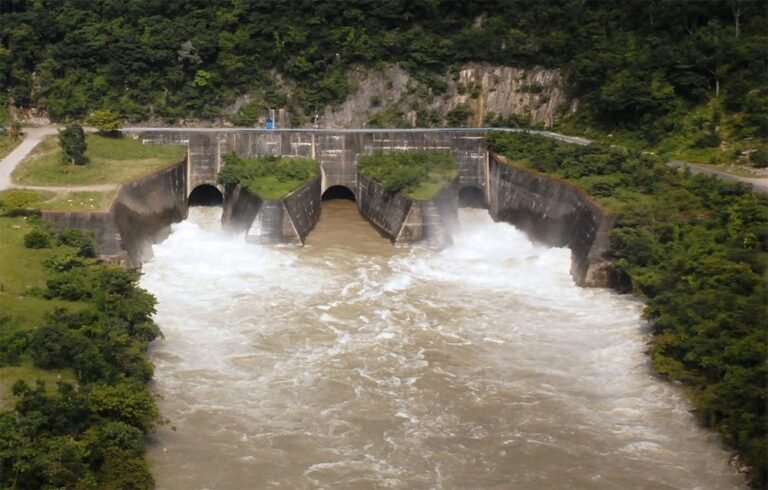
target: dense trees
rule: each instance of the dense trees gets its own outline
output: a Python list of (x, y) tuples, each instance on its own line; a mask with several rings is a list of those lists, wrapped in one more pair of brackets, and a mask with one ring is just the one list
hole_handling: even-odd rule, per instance
[(649, 139), (657, 139), (680, 124), (680, 116), (689, 108), (717, 97), (723, 111), (745, 113), (733, 123), (733, 131), (744, 137), (768, 134), (768, 90), (763, 83), (766, 69), (766, 10), (759, 0), (710, 0), (624, 2), (616, 0), (485, 1), (327, 0), (218, 0), (42, 2), (18, 0), (0, 4), (0, 93), (21, 107), (40, 106), (57, 119), (84, 117), (95, 109), (109, 109), (132, 121), (158, 116), (172, 121), (188, 116), (214, 118), (241, 94), (252, 94), (238, 123), (251, 123), (254, 110), (287, 106), (300, 122), (323, 106), (342, 101), (349, 91), (345, 76), (352, 67), (387, 62), (399, 63), (438, 96), (446, 87), (435, 75), (454, 71), (462, 63), (476, 60), (521, 67), (540, 65), (564, 69), (570, 93), (581, 98), (580, 117), (583, 123), (639, 129)]
[[(155, 299), (137, 286), (138, 272), (99, 263), (93, 237), (80, 231), (68, 230), (55, 235), (42, 226), (25, 236), (27, 246), (54, 248), (55, 253), (45, 262), (48, 273), (47, 289), (38, 293), (47, 298), (76, 299), (85, 303), (75, 312), (59, 308), (50, 313), (44, 323), (31, 331), (4, 328), (0, 356), (0, 366), (18, 364), (28, 357), (38, 369), (72, 368), (78, 383), (58, 382), (56, 387), (48, 387), (40, 380), (33, 388), (21, 380), (12, 389), (17, 401), (14, 411), (0, 411), (0, 488), (61, 488), (148, 489), (153, 487), (153, 480), (144, 458), (144, 438), (154, 428), (158, 415), (156, 405), (146, 385), (152, 374), (152, 366), (144, 354), (149, 342), (160, 333), (151, 320)], [(11, 319), (3, 316), (0, 323), (6, 328)]]
[(768, 475), (768, 341), (766, 330), (768, 287), (765, 277), (768, 266), (768, 200), (755, 194), (743, 185), (671, 170), (649, 155), (613, 148), (594, 146), (580, 147), (522, 134), (496, 133), (491, 138), (492, 147), (514, 160), (524, 162), (535, 169), (564, 177), (584, 188), (621, 214), (611, 237), (611, 253), (619, 281), (626, 289), (642, 294), (647, 300), (644, 316), (653, 324), (652, 358), (657, 372), (688, 384), (701, 419), (720, 430), (726, 438), (756, 470), (755, 481), (766, 483)]

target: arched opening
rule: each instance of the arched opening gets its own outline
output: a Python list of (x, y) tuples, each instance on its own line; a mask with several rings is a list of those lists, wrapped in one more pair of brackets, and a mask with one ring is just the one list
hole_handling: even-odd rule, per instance
[(322, 195), (322, 201), (325, 201), (337, 199), (356, 201), (356, 198), (353, 192), (348, 188), (344, 186), (339, 185), (335, 185), (328, 188)]
[(459, 190), (459, 207), (480, 208), (487, 208), (487, 205), (485, 201), (485, 196), (483, 190), (476, 187), (465, 187)]
[(188, 201), (188, 206), (219, 206), (223, 204), (223, 195), (214, 185), (204, 184), (195, 188), (189, 196)]

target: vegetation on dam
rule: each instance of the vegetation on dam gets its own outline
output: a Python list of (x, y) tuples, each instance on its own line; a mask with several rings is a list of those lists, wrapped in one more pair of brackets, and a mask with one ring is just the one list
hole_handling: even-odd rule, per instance
[(756, 482), (765, 482), (768, 475), (768, 341), (766, 337), (768, 252), (768, 199), (751, 192), (747, 186), (671, 170), (653, 156), (633, 151), (594, 145), (584, 147), (566, 144), (536, 136), (498, 132), (489, 134), (489, 143), (493, 149), (513, 162), (575, 183), (621, 214), (611, 236), (610, 255), (625, 290), (641, 294), (647, 300), (644, 315), (652, 324), (653, 336), (650, 353), (657, 372), (686, 384), (702, 420), (718, 429), (749, 465), (754, 466)]
[(359, 173), (365, 177), (382, 184), (387, 192), (395, 193), (401, 192), (414, 199), (421, 200), (431, 199), (439, 191), (454, 180), (456, 176), (456, 167), (454, 159), (449, 153), (441, 152), (415, 151), (407, 152), (401, 151), (387, 153), (377, 152), (371, 155), (363, 155), (359, 158), (358, 167)]
[(266, 200), (276, 200), (281, 199), (310, 179), (317, 176), (319, 172), (319, 165), (314, 159), (268, 156), (253, 158), (243, 158), (231, 152), (223, 157), (224, 165), (220, 171), (217, 179), (220, 184), (239, 184), (253, 193)]
[(62, 161), (62, 150), (56, 137), (49, 137), (42, 142), (25, 161), (20, 164), (13, 173), (14, 180), (21, 185), (50, 186), (66, 186), (108, 184), (119, 184), (138, 178), (178, 162), (185, 156), (186, 147), (170, 145), (144, 145), (139, 141), (129, 138), (115, 138), (92, 134), (86, 134), (87, 149), (85, 153), (88, 162), (83, 165), (71, 165)]
[(151, 319), (155, 299), (137, 286), (138, 272), (100, 263), (96, 257), (96, 246), (92, 236), (74, 229), (55, 234), (32, 218), (1, 216), (0, 221), (0, 306), (0, 377), (3, 381), (0, 393), (0, 488), (62, 488), (145, 489), (153, 487), (153, 480), (144, 458), (144, 441), (157, 421), (157, 408), (147, 385), (154, 369), (145, 354), (148, 345), (160, 332)]

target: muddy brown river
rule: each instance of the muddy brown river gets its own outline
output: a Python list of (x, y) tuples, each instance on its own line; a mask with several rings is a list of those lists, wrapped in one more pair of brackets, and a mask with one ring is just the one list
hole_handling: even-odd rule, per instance
[(254, 246), (219, 231), (220, 208), (192, 208), (188, 221), (175, 225), (169, 239), (154, 247), (155, 257), (145, 265), (141, 284), (159, 299), (156, 319), (166, 337), (154, 343), (151, 351), (156, 367), (154, 387), (166, 425), (160, 428), (149, 452), (158, 489), (200, 490), (291, 489), (744, 489), (715, 433), (699, 428), (679, 387), (653, 377), (645, 351), (649, 333), (640, 318), (641, 302), (603, 290), (577, 288), (569, 276), (570, 251), (535, 245), (510, 225), (492, 222), (484, 210), (461, 210), (462, 229), (453, 246), (441, 251), (395, 248), (360, 217), (352, 201), (324, 202), (322, 218), (304, 248)]

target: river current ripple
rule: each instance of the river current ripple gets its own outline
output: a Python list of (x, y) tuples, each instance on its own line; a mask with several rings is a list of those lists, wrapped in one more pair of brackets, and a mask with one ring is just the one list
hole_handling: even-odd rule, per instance
[(165, 336), (150, 349), (156, 368), (154, 387), (163, 417), (170, 421), (158, 431), (149, 453), (158, 489), (655, 489), (736, 489), (745, 487), (714, 434), (698, 427), (679, 388), (652, 376), (646, 353), (649, 332), (640, 319), (642, 303), (604, 290), (576, 288), (569, 275), (570, 251), (535, 245), (510, 225), (492, 222), (484, 210), (461, 210), (462, 229), (453, 246), (441, 251), (394, 248), (359, 217), (353, 202), (324, 202), (323, 217), (304, 248), (248, 246), (241, 236), (227, 236), (218, 229), (219, 208), (192, 208), (189, 220), (176, 225), (167, 240), (153, 248), (155, 257), (145, 265), (141, 284), (159, 299), (156, 318)]

